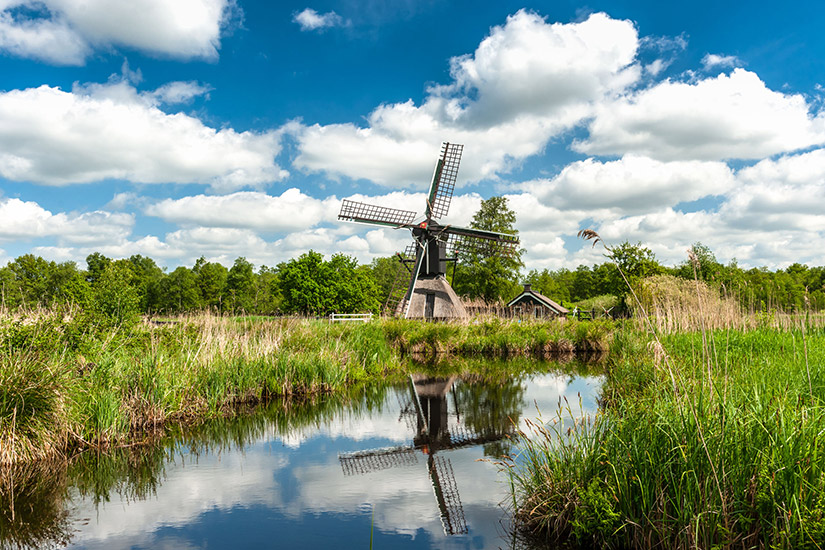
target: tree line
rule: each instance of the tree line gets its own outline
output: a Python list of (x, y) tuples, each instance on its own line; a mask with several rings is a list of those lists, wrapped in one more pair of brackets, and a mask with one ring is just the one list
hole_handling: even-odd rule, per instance
[[(378, 312), (389, 294), (400, 265), (396, 257), (381, 257), (361, 266), (352, 256), (336, 254), (328, 258), (312, 250), (273, 267), (253, 265), (241, 256), (229, 267), (199, 257), (192, 267), (180, 266), (169, 271), (158, 266), (153, 259), (140, 255), (116, 260), (95, 252), (87, 257), (85, 269), (72, 262), (54, 262), (26, 253), (0, 268), (0, 306), (7, 308), (45, 308), (60, 304), (76, 304), (88, 311), (116, 320), (143, 314), (173, 314), (209, 310), (223, 314), (284, 314), (325, 315), (329, 313)], [(696, 262), (686, 261), (672, 267), (662, 265), (649, 248), (626, 242), (610, 248), (603, 263), (569, 270), (530, 270), (525, 276), (521, 250), (509, 257), (464, 250), (447, 272), (447, 278), (460, 297), (489, 304), (507, 302), (519, 294), (523, 283), (530, 283), (533, 289), (566, 306), (590, 309), (596, 304), (622, 310), (628, 282), (659, 274), (706, 281), (725, 296), (737, 298), (747, 311), (779, 310), (788, 312), (825, 309), (825, 268), (798, 264), (774, 271), (764, 268), (741, 269), (734, 260), (723, 266), (708, 247), (696, 242), (691, 249)], [(517, 235), (515, 214), (502, 196), (484, 200), (469, 225), (473, 228)]]
[[(0, 299), (4, 308), (34, 308), (73, 303), (117, 317), (128, 312), (170, 314), (207, 310), (230, 314), (298, 314), (323, 315), (333, 312), (379, 311), (392, 285), (399, 263), (395, 257), (378, 258), (362, 266), (353, 258), (339, 253), (328, 259), (313, 250), (274, 267), (261, 266), (257, 268), (241, 256), (229, 267), (199, 258), (192, 267), (180, 266), (170, 271), (162, 269), (153, 259), (139, 255), (114, 260), (96, 252), (87, 257), (85, 269), (72, 262), (53, 262), (31, 254), (22, 255), (0, 269)], [(583, 265), (574, 270), (531, 270), (522, 278), (499, 265), (501, 257), (484, 265), (459, 264), (447, 274), (459, 296), (491, 303), (510, 300), (520, 292), (522, 282), (530, 283), (533, 289), (568, 307), (600, 297), (622, 297), (628, 289), (615, 264), (619, 265), (631, 281), (660, 273), (690, 279), (697, 277), (717, 287), (721, 294), (737, 298), (745, 309), (752, 311), (782, 310), (787, 312), (825, 309), (825, 268), (797, 264), (773, 271), (766, 268), (741, 269), (735, 261), (724, 265), (718, 262), (711, 251), (700, 244), (694, 245), (699, 261), (696, 272), (690, 260), (669, 268), (658, 262), (650, 250), (638, 244), (623, 243), (613, 249), (615, 262), (608, 260), (592, 267)]]

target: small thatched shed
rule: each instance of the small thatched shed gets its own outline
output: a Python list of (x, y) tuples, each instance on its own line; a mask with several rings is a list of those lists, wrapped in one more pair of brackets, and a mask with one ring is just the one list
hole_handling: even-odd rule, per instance
[(569, 313), (568, 309), (532, 289), (530, 284), (525, 284), (523, 292), (507, 304), (515, 317), (546, 318), (550, 317), (565, 316)]

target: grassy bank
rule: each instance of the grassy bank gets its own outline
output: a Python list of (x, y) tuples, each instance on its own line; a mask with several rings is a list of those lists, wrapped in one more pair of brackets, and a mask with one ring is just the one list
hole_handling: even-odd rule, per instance
[(722, 330), (667, 335), (660, 345), (642, 333), (618, 332), (607, 370), (603, 410), (596, 419), (574, 422), (569, 411), (559, 411), (559, 416), (547, 425), (538, 424), (512, 472), (522, 524), (541, 538), (568, 542), (583, 548), (822, 548), (825, 536), (825, 331), (810, 328), (784, 331), (764, 328), (747, 331)]
[(232, 412), (238, 404), (254, 404), (274, 397), (303, 396), (340, 391), (355, 384), (404, 373), (404, 356), (410, 353), (509, 356), (604, 348), (613, 325), (602, 323), (520, 323), (491, 320), (457, 324), (389, 320), (350, 324), (330, 324), (326, 321), (264, 318), (241, 319), (200, 316), (184, 318), (160, 324), (146, 323), (126, 328), (97, 325), (71, 312), (52, 311), (26, 315), (0, 314), (0, 463), (46, 459), (78, 447), (118, 445), (139, 440), (144, 433), (178, 422), (188, 422)]

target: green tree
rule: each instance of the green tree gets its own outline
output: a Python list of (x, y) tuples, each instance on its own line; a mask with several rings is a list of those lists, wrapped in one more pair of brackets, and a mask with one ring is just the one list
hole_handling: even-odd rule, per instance
[(370, 265), (372, 273), (372, 278), (377, 288), (380, 301), (385, 301), (389, 294), (396, 277), (399, 268), (401, 268), (400, 262), (396, 256), (374, 258)]
[[(503, 299), (508, 300), (516, 295), (520, 289), (519, 278), (523, 264), (521, 257), (523, 251), (519, 250), (511, 257), (496, 254), (488, 255), (482, 250), (459, 253), (459, 262), (453, 282), (453, 286), (457, 293), (472, 299), (481, 299), (488, 303), (493, 303)], [(470, 224), (471, 228), (509, 234), (518, 236), (518, 232), (515, 228), (516, 214), (509, 208), (505, 197), (492, 197), (483, 201), (479, 210), (474, 216)]]
[(191, 311), (200, 309), (201, 305), (200, 294), (194, 273), (184, 266), (180, 266), (159, 281), (158, 286), (158, 309), (170, 313)]
[(201, 257), (196, 262), (192, 270), (196, 278), (196, 282), (200, 295), (200, 306), (207, 308), (211, 308), (221, 311), (223, 303), (222, 303), (228, 275), (228, 271), (226, 267), (219, 263), (215, 262), (207, 262), (205, 258)]
[(691, 246), (690, 253), (693, 259), (689, 258), (676, 267), (676, 275), (688, 279), (694, 279), (694, 272), (699, 279), (710, 282), (718, 280), (722, 277), (725, 270), (723, 266), (717, 260), (714, 254), (710, 248), (700, 242), (696, 242)]
[(281, 299), (277, 284), (278, 276), (277, 269), (269, 267), (264, 265), (260, 267), (258, 271), (255, 275), (255, 290), (254, 309), (257, 313), (266, 314), (271, 314), (279, 312)]
[[(664, 267), (655, 259), (655, 255), (649, 248), (643, 247), (641, 243), (633, 245), (626, 241), (610, 249), (609, 256), (612, 261), (632, 284), (640, 279), (665, 272)], [(602, 282), (604, 293), (619, 296), (623, 296), (628, 292), (627, 283), (616, 268), (607, 270)]]
[(12, 269), (8, 265), (0, 269), (0, 307), (5, 308), (18, 308), (21, 302), (21, 295), (18, 282)]
[(30, 254), (25, 254), (10, 262), (7, 266), (16, 282), (16, 290), (19, 294), (19, 304), (28, 307), (39, 307), (49, 305), (49, 275), (50, 267), (49, 262), (41, 257)]
[(239, 257), (235, 261), (227, 276), (224, 294), (224, 307), (229, 309), (234, 312), (249, 312), (253, 309), (255, 293), (254, 266), (243, 257)]
[(131, 265), (128, 261), (122, 260), (117, 262), (108, 263), (97, 277), (92, 289), (90, 303), (87, 307), (97, 314), (97, 319), (107, 326), (127, 326), (136, 322), (139, 317), (139, 307), (140, 301), (138, 291), (130, 283), (133, 273)]
[(327, 262), (320, 253), (311, 250), (297, 258), (281, 264), (278, 268), (279, 289), (284, 312), (323, 315), (333, 312), (350, 313), (361, 311), (375, 311), (379, 308), (378, 290), (368, 266), (358, 266), (356, 260), (343, 254), (336, 254)]
[(139, 297), (141, 311), (146, 312), (157, 307), (159, 287), (158, 286), (160, 281), (164, 276), (163, 270), (150, 258), (139, 255), (132, 255), (128, 260), (132, 266), (132, 274), (131, 285), (137, 290)]
[(98, 252), (88, 255), (86, 259), (87, 267), (87, 279), (89, 282), (94, 284), (102, 274), (106, 267), (110, 264), (112, 260)]
[(560, 303), (571, 301), (570, 292), (567, 286), (561, 284), (555, 273), (545, 269), (540, 272), (537, 270), (531, 270), (525, 279), (525, 283), (531, 285), (532, 289), (539, 293)]

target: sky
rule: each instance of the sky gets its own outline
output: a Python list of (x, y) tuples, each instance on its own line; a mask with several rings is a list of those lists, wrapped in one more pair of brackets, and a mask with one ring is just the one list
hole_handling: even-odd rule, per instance
[(257, 266), (274, 266), (312, 249), (327, 255), (342, 252), (364, 262), (402, 250), (410, 240), (409, 232), (336, 220), (343, 198), (424, 213), (425, 197), (442, 141), (465, 145), (454, 198), (442, 223), (468, 225), (483, 199), (502, 194), (516, 214), (526, 269), (560, 269), (604, 262), (603, 250), (575, 238), (580, 229), (595, 229), (608, 244), (643, 243), (667, 266), (682, 263), (692, 243), (706, 244), (723, 264), (735, 260), (742, 267), (782, 268), (796, 262), (825, 266), (825, 6), (816, 2), (665, 2), (644, 0), (515, 2), (328, 0), (300, 3), (239, 0), (0, 0), (0, 265), (26, 253), (85, 266), (85, 256), (96, 251), (117, 259), (141, 253), (166, 267), (191, 266), (199, 256), (228, 265), (242, 255)]

